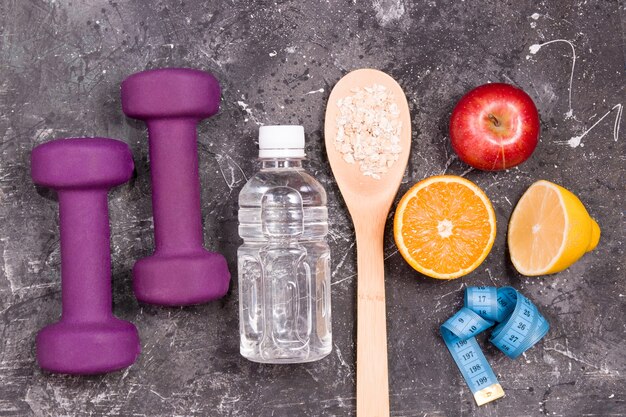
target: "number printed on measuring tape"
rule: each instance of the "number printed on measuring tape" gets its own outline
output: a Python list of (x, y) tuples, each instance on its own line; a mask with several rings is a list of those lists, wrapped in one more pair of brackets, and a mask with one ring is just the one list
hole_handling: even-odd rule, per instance
[(533, 303), (512, 287), (466, 287), (463, 307), (441, 326), (441, 333), (445, 343), (479, 406), (504, 396), (504, 392), (478, 344), (474, 336), (498, 323), (494, 329), (489, 340), (499, 349), (511, 358), (516, 358), (543, 338), (549, 329), (549, 325)]

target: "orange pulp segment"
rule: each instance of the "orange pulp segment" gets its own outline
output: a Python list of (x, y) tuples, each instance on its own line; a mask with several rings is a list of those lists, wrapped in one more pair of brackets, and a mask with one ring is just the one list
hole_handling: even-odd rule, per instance
[(394, 220), (394, 237), (399, 251), (407, 262), (420, 273), (437, 279), (453, 279), (468, 274), (481, 264), (492, 248), (496, 233), (496, 222), (494, 210), (487, 196), (477, 185), (466, 179), (458, 176), (446, 175), (430, 177), (415, 184), (402, 198), (398, 205)]

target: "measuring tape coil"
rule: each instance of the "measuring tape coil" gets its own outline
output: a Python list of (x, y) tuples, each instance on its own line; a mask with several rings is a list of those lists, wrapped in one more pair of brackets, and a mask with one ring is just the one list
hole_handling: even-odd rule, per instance
[(440, 330), (445, 343), (475, 398), (479, 406), (504, 396), (504, 392), (474, 337), (497, 323), (490, 336), (490, 342), (509, 357), (515, 359), (542, 339), (549, 330), (549, 324), (532, 302), (512, 287), (481, 287), (466, 287), (463, 307), (443, 324)]

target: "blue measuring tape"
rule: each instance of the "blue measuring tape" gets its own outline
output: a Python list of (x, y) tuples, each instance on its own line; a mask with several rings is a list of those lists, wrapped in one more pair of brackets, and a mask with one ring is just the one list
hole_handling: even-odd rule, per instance
[(500, 350), (512, 359), (517, 357), (537, 343), (549, 331), (549, 325), (533, 303), (512, 287), (467, 287), (464, 299), (465, 306), (443, 324), (440, 330), (445, 343), (479, 406), (504, 396), (503, 390), (474, 337), (480, 333), (498, 323), (492, 332), (489, 340)]

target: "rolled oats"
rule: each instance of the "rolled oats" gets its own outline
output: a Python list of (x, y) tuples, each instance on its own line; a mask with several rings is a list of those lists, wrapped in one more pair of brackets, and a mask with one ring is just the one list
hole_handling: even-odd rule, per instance
[(342, 156), (345, 162), (352, 164), (358, 162), (360, 171), (364, 175), (378, 179), (392, 167), (394, 162), (398, 160), (401, 151), (400, 136), (402, 125), (400, 118), (400, 112), (391, 91), (378, 83), (368, 87), (351, 89), (352, 94), (337, 101), (339, 112), (337, 120), (337, 134), (335, 138), (335, 148)]

